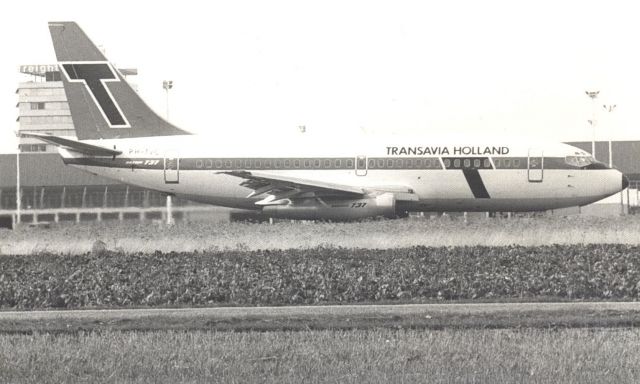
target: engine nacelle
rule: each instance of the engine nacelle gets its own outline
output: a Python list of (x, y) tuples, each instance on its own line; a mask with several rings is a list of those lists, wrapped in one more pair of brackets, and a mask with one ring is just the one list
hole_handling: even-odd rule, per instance
[(315, 198), (311, 198), (302, 200), (297, 200), (291, 204), (267, 206), (263, 207), (263, 213), (274, 218), (279, 218), (301, 220), (334, 220), (343, 221), (360, 219), (381, 216), (389, 218), (396, 218), (396, 201), (395, 196), (391, 193), (385, 193), (374, 197), (359, 199), (332, 199), (324, 198), (320, 200)]

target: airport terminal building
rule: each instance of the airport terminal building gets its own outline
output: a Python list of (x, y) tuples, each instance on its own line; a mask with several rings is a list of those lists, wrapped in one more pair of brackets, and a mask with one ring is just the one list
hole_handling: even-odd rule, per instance
[[(20, 185), (21, 205), (20, 222), (27, 223), (97, 220), (155, 220), (166, 219), (166, 194), (122, 184), (92, 175), (72, 167), (65, 166), (57, 152), (56, 147), (32, 138), (20, 138), (18, 154), (0, 154), (0, 227), (11, 227), (18, 219), (17, 214), (16, 184)], [(57, 65), (25, 65), (19, 68), (23, 79), (16, 90), (18, 115), (17, 120), (19, 132), (36, 132), (64, 136), (75, 136), (74, 126)], [(638, 189), (640, 182), (640, 141), (616, 141), (611, 143), (613, 165), (627, 175), (631, 183), (631, 188), (609, 199), (609, 211), (615, 214), (622, 212), (634, 212), (639, 200)], [(210, 206), (174, 199), (173, 214), (177, 218), (228, 220), (231, 213), (229, 209)], [(595, 158), (606, 163), (609, 158), (609, 142), (596, 142)], [(571, 142), (572, 144), (591, 153), (592, 142)], [(119, 69), (128, 78), (137, 75), (136, 69)], [(595, 207), (582, 208), (582, 212), (594, 212)]]

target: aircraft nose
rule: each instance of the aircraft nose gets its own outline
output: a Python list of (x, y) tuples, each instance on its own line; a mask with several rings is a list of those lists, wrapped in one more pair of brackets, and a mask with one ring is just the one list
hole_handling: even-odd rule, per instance
[(624, 175), (622, 175), (622, 190), (626, 189), (629, 185), (629, 181), (627, 177)]

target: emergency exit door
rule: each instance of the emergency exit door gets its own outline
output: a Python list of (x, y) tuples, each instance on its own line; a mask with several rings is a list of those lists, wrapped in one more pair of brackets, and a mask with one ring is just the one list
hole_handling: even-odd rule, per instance
[(528, 178), (529, 182), (543, 182), (544, 162), (543, 151), (539, 149), (529, 149), (528, 156)]
[(175, 157), (164, 157), (164, 179), (166, 184), (175, 184), (179, 183), (179, 158)]
[(357, 156), (356, 159), (356, 175), (359, 176), (366, 176), (367, 174), (367, 157), (365, 156)]

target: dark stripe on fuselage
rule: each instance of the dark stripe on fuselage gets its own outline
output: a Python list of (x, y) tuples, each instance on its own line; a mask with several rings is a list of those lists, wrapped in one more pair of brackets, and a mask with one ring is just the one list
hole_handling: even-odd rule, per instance
[(463, 173), (470, 188), (475, 198), (490, 198), (490, 197), (483, 182), (478, 170), (474, 169), (464, 169)]

